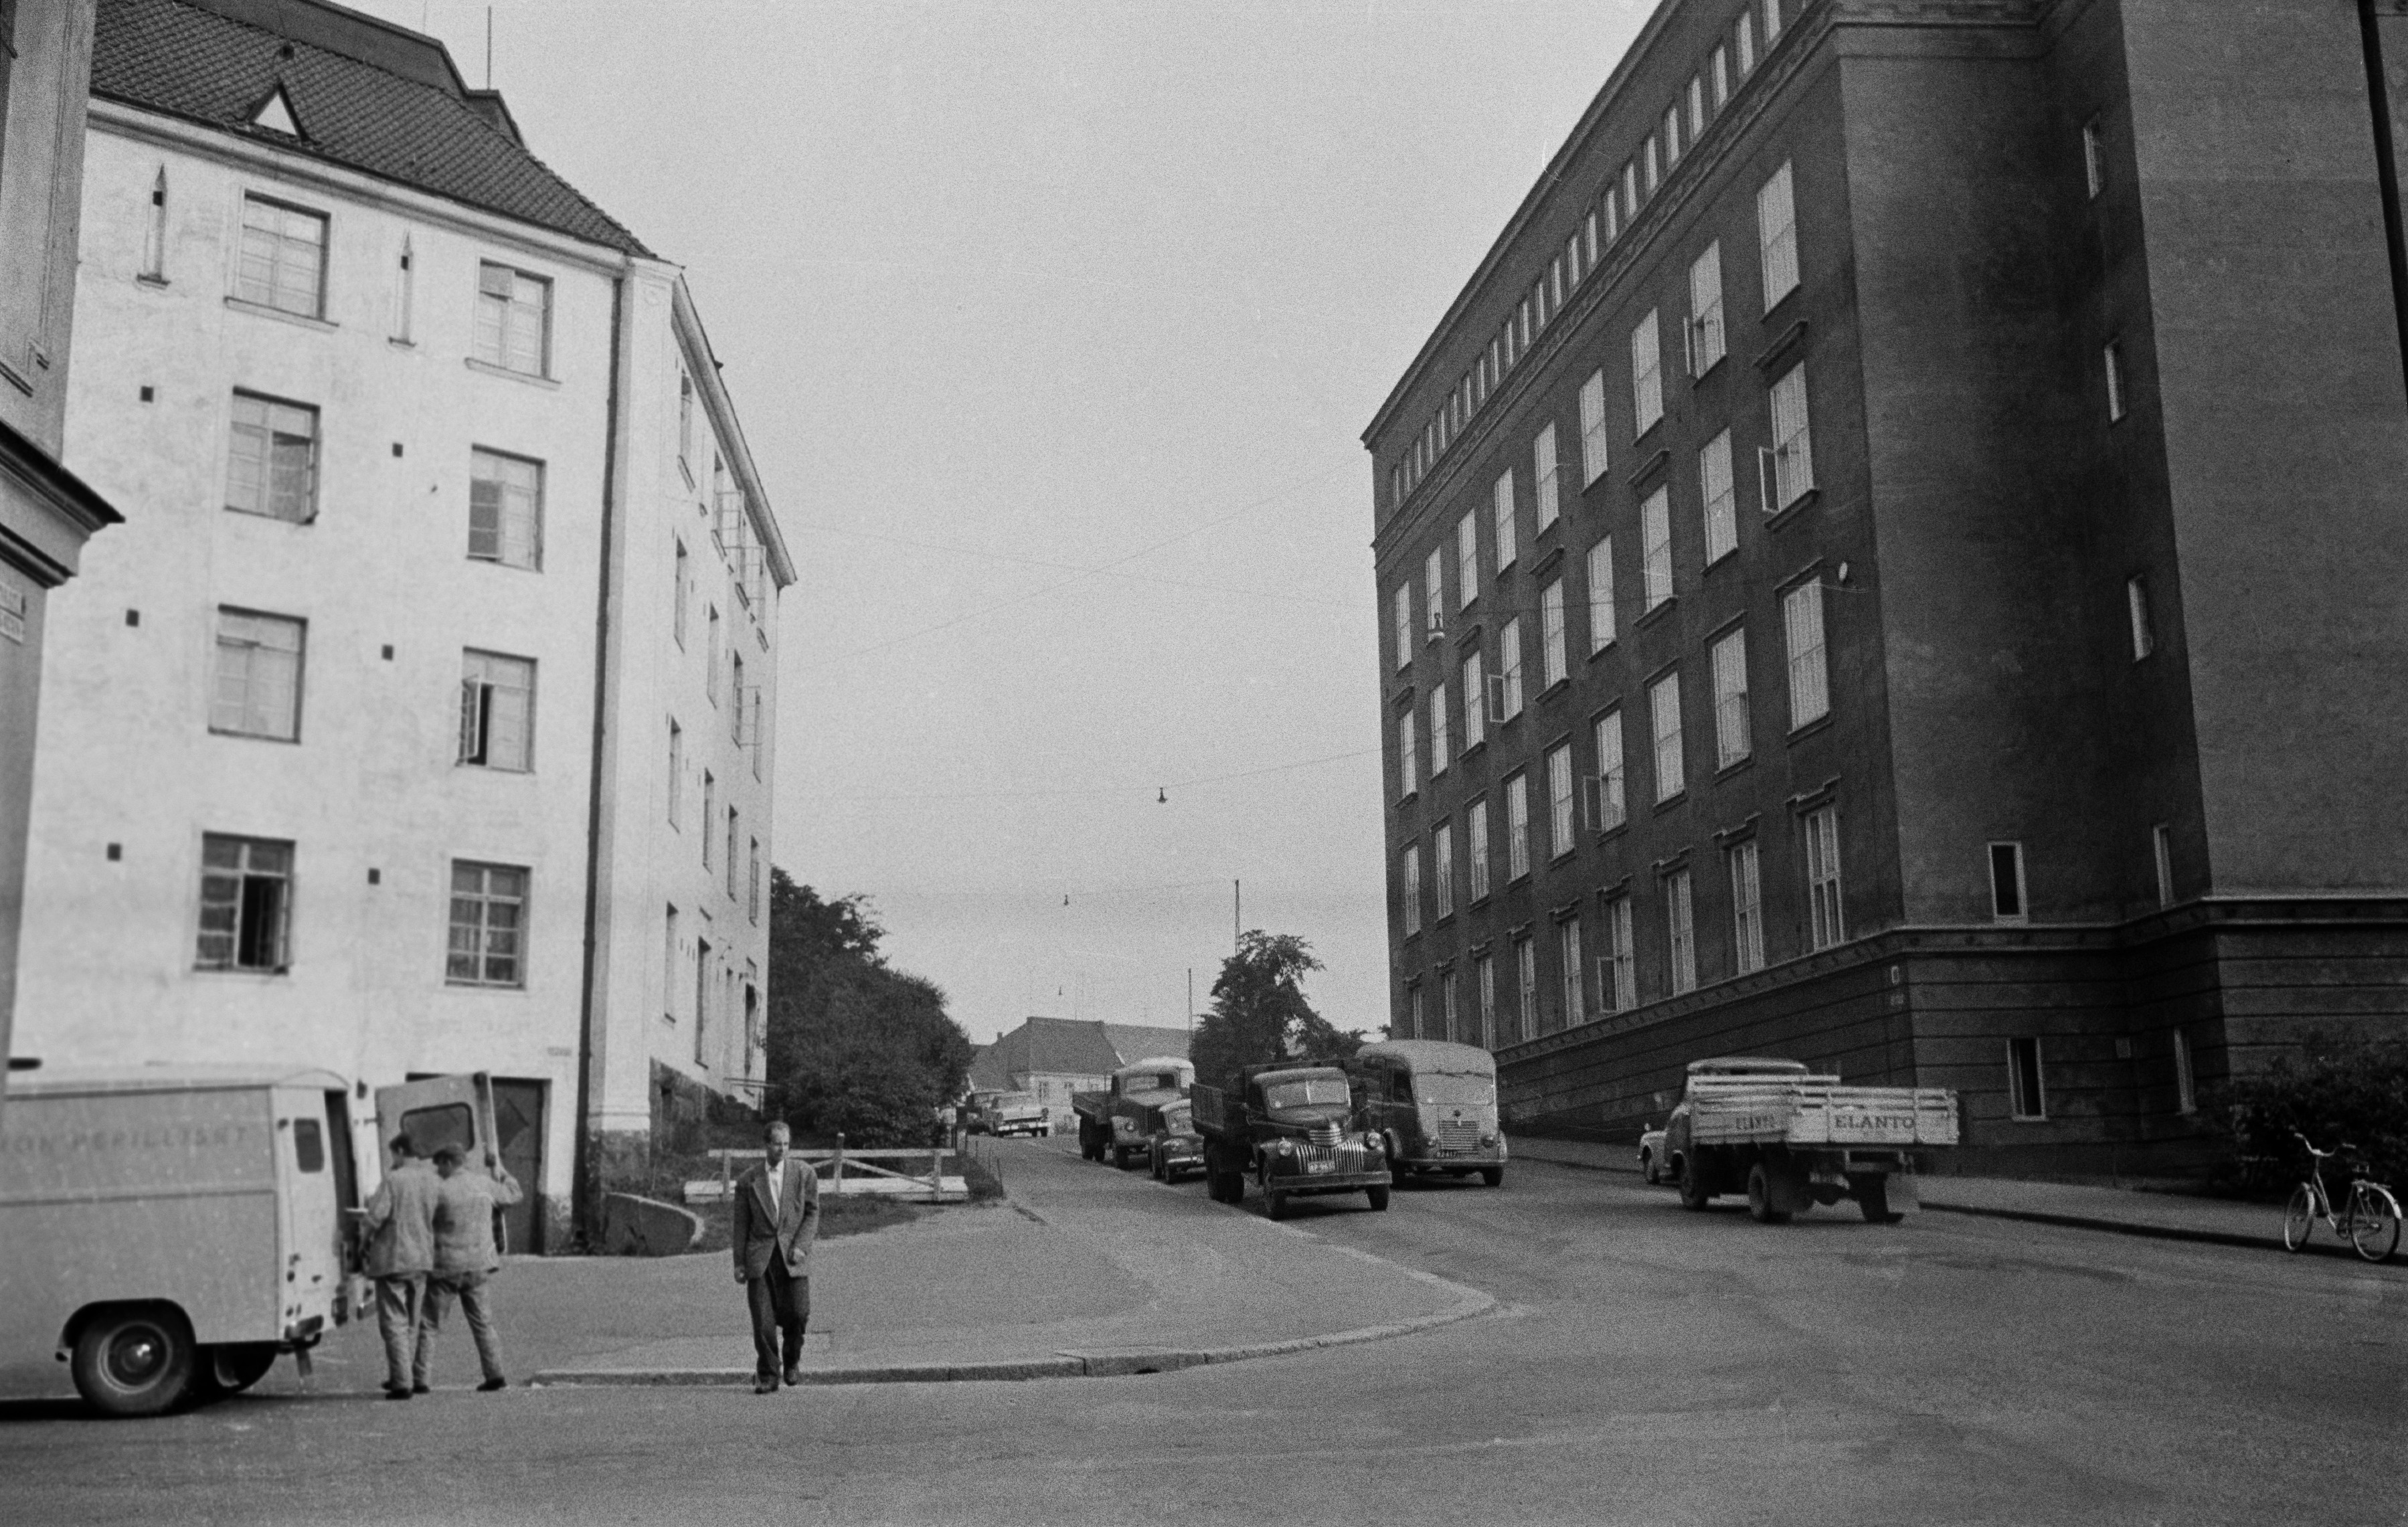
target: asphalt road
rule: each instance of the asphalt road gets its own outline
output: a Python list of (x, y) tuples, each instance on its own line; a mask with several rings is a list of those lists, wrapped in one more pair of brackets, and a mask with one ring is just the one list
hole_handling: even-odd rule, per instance
[[(2408, 1426), (2408, 1271), (1927, 1213), (1885, 1228), (1824, 1209), (1784, 1228), (1756, 1227), (1737, 1206), (1697, 1216), (1633, 1178), (1521, 1162), (1499, 1191), (1469, 1183), (1401, 1188), (1383, 1215), (1354, 1198), (1299, 1202), (1291, 1229), (1482, 1288), (1500, 1299), (1498, 1313), (1393, 1341), (1151, 1377), (1015, 1384), (897, 1385), (794, 1391), (565, 1390), (443, 1393), (408, 1405), (271, 1393), (149, 1423), (93, 1423), (58, 1409), (0, 1411), (0, 1519), (11, 1522), (396, 1522), (569, 1521), (1478, 1523), (2408, 1522), (2400, 1463)], [(1109, 1193), (1140, 1209), (1201, 1192), (1082, 1163), (1065, 1141), (1014, 1146), (1011, 1190), (1032, 1205)]]

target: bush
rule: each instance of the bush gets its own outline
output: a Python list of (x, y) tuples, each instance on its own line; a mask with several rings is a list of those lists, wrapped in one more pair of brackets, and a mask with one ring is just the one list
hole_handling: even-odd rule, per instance
[[(2308, 1159), (2292, 1134), (2296, 1131), (2325, 1150), (2344, 1140), (2358, 1148), (2370, 1176), (2393, 1184), (2408, 1183), (2408, 1039), (2337, 1040), (2312, 1032), (2303, 1044), (2301, 1058), (2279, 1058), (2265, 1073), (2226, 1084), (2209, 1093), (2207, 1114), (2235, 1143), (2245, 1185), (2275, 1189), (2300, 1179)], [(2325, 1176), (2329, 1187), (2337, 1186), (2341, 1175), (2329, 1165)]]

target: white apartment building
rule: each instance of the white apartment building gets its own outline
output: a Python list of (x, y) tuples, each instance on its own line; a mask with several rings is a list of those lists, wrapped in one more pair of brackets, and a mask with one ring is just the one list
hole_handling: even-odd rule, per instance
[(64, 460), (126, 511), (126, 534), (95, 541), (78, 599), (54, 616), (43, 668), (51, 701), (37, 749), (15, 1049), (54, 1063), (283, 1060), (331, 1067), (371, 1088), (418, 1075), (481, 1071), (494, 1078), (503, 1158), (539, 1195), (512, 1228), (517, 1246), (562, 1245), (573, 1201), (607, 1183), (618, 1149), (710, 1092), (749, 1099), (760, 1080), (778, 594), (794, 573), (681, 275), (527, 153), (497, 96), (467, 90), (436, 41), (309, 0), (100, 0)]

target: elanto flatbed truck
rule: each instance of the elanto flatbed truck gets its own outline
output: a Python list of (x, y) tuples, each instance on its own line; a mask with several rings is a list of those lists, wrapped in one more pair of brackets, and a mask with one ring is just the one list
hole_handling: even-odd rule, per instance
[(1701, 1210), (1719, 1193), (1745, 1192), (1753, 1218), (1763, 1223), (1783, 1223), (1802, 1209), (1853, 1198), (1869, 1222), (1891, 1222), (1920, 1204), (1914, 1178), (1917, 1151), (1954, 1147), (1960, 1137), (1956, 1094), (1946, 1088), (1846, 1087), (1836, 1075), (1813, 1075), (1802, 1063), (1777, 1058), (1725, 1057), (1690, 1063), (1684, 1095), (1667, 1123), (1665, 1148), (1678, 1173), (1682, 1204)]

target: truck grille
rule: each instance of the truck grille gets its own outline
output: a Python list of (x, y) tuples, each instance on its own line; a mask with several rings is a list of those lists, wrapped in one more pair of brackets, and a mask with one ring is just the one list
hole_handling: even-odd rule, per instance
[(1477, 1149), (1479, 1128), (1475, 1122), (1467, 1120), (1442, 1120), (1437, 1130), (1437, 1147), (1441, 1152), (1455, 1153), (1468, 1153)]
[(1309, 1132), (1308, 1139), (1311, 1144), (1317, 1147), (1336, 1147), (1341, 1139), (1341, 1132), (1338, 1125), (1332, 1123), (1314, 1127)]

